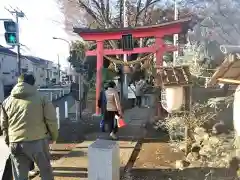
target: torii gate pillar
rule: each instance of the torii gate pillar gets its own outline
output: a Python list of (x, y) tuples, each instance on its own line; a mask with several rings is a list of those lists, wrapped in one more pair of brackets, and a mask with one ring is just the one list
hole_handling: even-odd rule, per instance
[(159, 67), (163, 65), (163, 55), (165, 51), (164, 49), (163, 51), (164, 41), (161, 39), (164, 37), (156, 37), (156, 47), (158, 47), (156, 51), (156, 66)]
[(96, 77), (96, 103), (95, 101), (96, 105), (96, 114), (98, 115), (100, 112), (98, 106), (98, 101), (101, 89), (102, 83), (102, 76), (103, 60), (103, 52), (104, 46), (103, 41), (97, 41), (97, 66), (96, 70), (97, 68)]

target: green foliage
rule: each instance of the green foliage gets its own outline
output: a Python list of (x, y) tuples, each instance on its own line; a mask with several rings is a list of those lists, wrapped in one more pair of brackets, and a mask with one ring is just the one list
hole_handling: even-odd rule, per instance
[(86, 45), (81, 41), (76, 41), (72, 43), (71, 48), (70, 56), (68, 60), (74, 68), (75, 68), (76, 72), (80, 72), (81, 66), (83, 63), (85, 57)]
[(113, 71), (112, 70), (107, 68), (103, 68), (102, 71), (102, 81), (105, 82), (110, 80), (114, 80), (113, 79), (116, 75), (117, 77), (117, 73)]

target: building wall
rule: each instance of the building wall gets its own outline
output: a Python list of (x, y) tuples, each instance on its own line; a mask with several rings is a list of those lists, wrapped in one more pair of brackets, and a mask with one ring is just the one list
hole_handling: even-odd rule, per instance
[[(17, 79), (17, 73), (18, 69), (17, 64), (17, 60), (15, 55), (7, 54), (0, 53), (0, 77), (1, 75), (0, 81), (2, 81), (3, 86), (6, 86), (11, 85), (16, 83)], [(47, 75), (47, 68), (48, 66), (44, 64), (45, 65), (38, 63), (34, 63), (28, 59), (24, 57), (22, 58), (21, 59), (21, 66), (22, 72), (28, 72), (33, 74), (36, 79), (36, 85), (39, 86), (45, 86), (47, 85), (46, 81)]]
[(57, 64), (53, 64), (52, 69), (52, 79), (56, 79), (56, 83), (58, 84), (60, 82), (59, 75), (58, 65)]
[(10, 85), (16, 83), (17, 77), (17, 64), (16, 57), (12, 56), (14, 55), (0, 54), (0, 72), (1, 78), (3, 85)]
[(47, 81), (46, 80), (47, 76), (46, 72), (47, 68), (42, 65), (38, 64), (34, 64), (33, 68), (33, 72), (32, 72), (36, 80), (36, 86), (42, 87), (47, 85)]

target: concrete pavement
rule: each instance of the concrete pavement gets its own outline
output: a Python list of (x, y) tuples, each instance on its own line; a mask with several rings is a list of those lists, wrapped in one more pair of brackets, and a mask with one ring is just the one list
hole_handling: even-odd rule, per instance
[[(99, 132), (99, 127), (96, 131), (90, 132), (84, 135), (85, 140), (82, 142), (77, 144), (73, 150), (60, 159), (53, 162), (52, 164), (55, 176), (55, 180), (85, 180), (87, 179), (87, 175), (88, 161), (87, 153), (89, 145), (93, 143), (97, 138), (108, 139), (108, 134)], [(119, 138), (120, 155), (121, 163), (122, 170), (127, 164), (137, 143), (138, 139), (141, 139), (145, 134), (145, 125), (151, 116), (152, 110), (147, 108), (132, 108), (134, 109), (127, 110), (124, 114), (124, 119), (126, 120), (127, 126), (120, 129), (118, 134)], [(98, 124), (99, 126), (99, 122), (90, 122), (88, 123)], [(40, 177), (35, 177), (34, 180), (40, 180)]]

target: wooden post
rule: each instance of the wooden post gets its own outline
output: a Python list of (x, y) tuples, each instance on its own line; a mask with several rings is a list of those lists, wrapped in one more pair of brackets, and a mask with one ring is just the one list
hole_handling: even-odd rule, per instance
[[(191, 113), (192, 97), (192, 87), (191, 85), (189, 86), (184, 87), (185, 99), (185, 115), (188, 116), (187, 119), (191, 117)], [(187, 121), (185, 124), (185, 155), (187, 156), (189, 152), (189, 141), (191, 137), (190, 134), (189, 124)]]
[(58, 127), (58, 131), (60, 128), (60, 111), (59, 107), (56, 107), (56, 111), (57, 119)]

